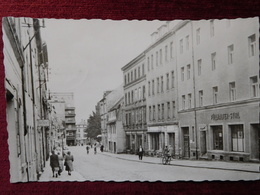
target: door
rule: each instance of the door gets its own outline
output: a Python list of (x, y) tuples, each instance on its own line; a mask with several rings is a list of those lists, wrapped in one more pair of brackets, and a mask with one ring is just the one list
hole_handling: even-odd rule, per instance
[(168, 144), (169, 142), (169, 147), (173, 148), (172, 149), (172, 154), (174, 157), (175, 153), (175, 133), (169, 133), (169, 140)]
[(207, 145), (206, 140), (206, 131), (200, 131), (200, 145), (201, 155), (203, 155), (207, 153), (207, 148), (206, 143)]
[(190, 157), (190, 153), (189, 138), (189, 128), (187, 127), (182, 128), (183, 130), (183, 137), (184, 149), (183, 147), (184, 151), (184, 158), (188, 158)]

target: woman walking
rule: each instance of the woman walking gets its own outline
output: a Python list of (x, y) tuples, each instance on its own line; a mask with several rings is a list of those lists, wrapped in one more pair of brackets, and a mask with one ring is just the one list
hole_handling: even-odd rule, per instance
[(74, 159), (73, 154), (72, 156), (70, 150), (65, 157), (65, 168), (66, 166), (65, 170), (68, 171), (68, 175), (71, 175), (71, 171), (73, 171), (73, 163)]
[(59, 152), (58, 154), (59, 166), (59, 170), (58, 174), (60, 175), (64, 168), (63, 161), (63, 157)]

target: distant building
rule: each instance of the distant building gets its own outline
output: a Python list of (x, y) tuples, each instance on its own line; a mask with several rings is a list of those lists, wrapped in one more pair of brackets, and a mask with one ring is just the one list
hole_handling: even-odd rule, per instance
[(65, 111), (64, 109), (65, 115), (65, 137), (64, 135), (66, 142), (65, 140), (66, 145), (71, 146), (76, 145), (76, 122), (75, 118), (76, 114), (75, 115), (74, 97), (73, 93), (59, 92), (51, 92), (50, 95), (50, 99), (55, 102), (55, 101), (60, 102), (64, 102), (65, 106), (64, 105)]
[(123, 102), (123, 98), (122, 98), (117, 102), (113, 105), (113, 106), (108, 112), (107, 117), (108, 115), (107, 124), (107, 131), (108, 151), (114, 153), (121, 153), (125, 151), (125, 133), (123, 129), (123, 124), (122, 119), (123, 113), (122, 115)]
[(87, 127), (87, 124), (85, 120), (81, 120), (80, 123), (76, 124), (77, 131), (76, 134), (76, 144), (79, 145), (86, 145), (87, 143), (87, 135), (86, 131)]
[(37, 181), (42, 172), (50, 153), (49, 143), (47, 139), (48, 135), (49, 125), (48, 121), (49, 115), (47, 99), (48, 65), (48, 58), (47, 45), (42, 41), (41, 34), (41, 27), (44, 27), (44, 21), (38, 19), (5, 17), (2, 22), (3, 24), (3, 32), (5, 76), (5, 81), (7, 108), (6, 110), (7, 116), (7, 124), (8, 138), (11, 182), (20, 182)]

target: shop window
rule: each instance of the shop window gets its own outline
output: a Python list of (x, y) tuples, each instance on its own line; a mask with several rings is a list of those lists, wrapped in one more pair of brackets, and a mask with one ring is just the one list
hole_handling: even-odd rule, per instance
[(231, 139), (232, 145), (232, 151), (239, 152), (243, 152), (244, 150), (244, 138), (243, 125), (232, 125), (230, 126), (231, 132), (231, 137), (232, 141)]
[(213, 149), (216, 150), (223, 150), (223, 133), (222, 126), (212, 126), (213, 134)]

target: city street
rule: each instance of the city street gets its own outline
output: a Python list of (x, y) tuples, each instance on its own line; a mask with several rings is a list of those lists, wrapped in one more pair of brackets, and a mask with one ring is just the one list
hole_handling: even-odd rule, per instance
[[(74, 157), (74, 171), (72, 172), (72, 176), (68, 176), (67, 173), (63, 172), (60, 180), (64, 181), (65, 180), (74, 180), (98, 181), (96, 180), (105, 181), (174, 181), (178, 181), (182, 180), (186, 181), (190, 180), (197, 181), (210, 180), (208, 181), (219, 180), (229, 180), (233, 181), (244, 180), (255, 180), (259, 179), (259, 173), (255, 172), (236, 171), (219, 169), (187, 167), (187, 162), (185, 161), (186, 166), (175, 166), (174, 160), (170, 165), (162, 165), (160, 162), (160, 158), (152, 157), (144, 157), (143, 161), (139, 161), (137, 155), (112, 154), (105, 152), (101, 153), (99, 149), (97, 154), (95, 155), (92, 147), (88, 155), (86, 152), (85, 146), (76, 146), (69, 148)], [(58, 181), (60, 178), (50, 178), (50, 180)], [(195, 162), (189, 165), (191, 166), (201, 161), (194, 161)], [(48, 164), (47, 165), (47, 169), (49, 169)], [(244, 164), (244, 166), (250, 166), (245, 164)], [(78, 176), (80, 174), (82, 178)], [(43, 179), (39, 180), (43, 182)]]

